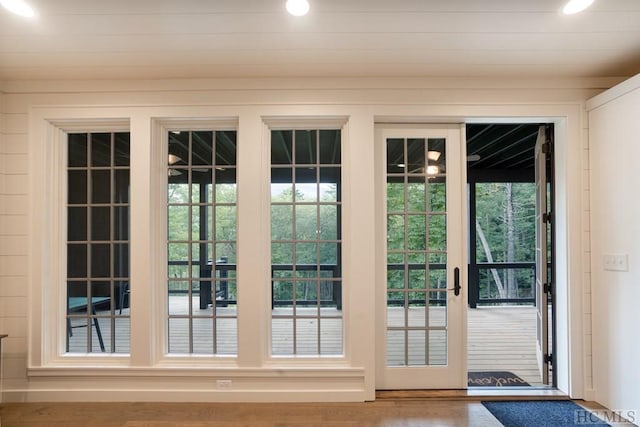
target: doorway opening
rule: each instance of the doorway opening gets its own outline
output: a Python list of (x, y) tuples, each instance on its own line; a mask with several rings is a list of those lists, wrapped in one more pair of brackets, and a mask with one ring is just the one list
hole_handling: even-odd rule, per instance
[(556, 382), (553, 366), (554, 330), (553, 289), (554, 280), (553, 255), (553, 124), (482, 124), (466, 124), (468, 203), (468, 261), (467, 362), (469, 387), (538, 387), (555, 386)]

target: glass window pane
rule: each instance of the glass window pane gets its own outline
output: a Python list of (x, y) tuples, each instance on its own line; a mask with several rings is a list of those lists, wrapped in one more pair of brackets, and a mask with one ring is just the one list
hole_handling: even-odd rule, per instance
[(328, 164), (341, 165), (341, 130), (319, 130), (320, 146), (320, 164)]
[(99, 278), (106, 277), (110, 277), (111, 255), (110, 244), (91, 244), (91, 277)]
[(191, 160), (191, 165), (213, 165), (213, 131), (197, 131), (192, 133)]
[(91, 143), (91, 165), (94, 167), (111, 166), (111, 133), (90, 133)]
[(387, 153), (387, 173), (390, 174), (400, 173), (404, 173), (406, 169), (406, 164), (404, 148), (405, 147), (403, 139), (387, 139), (387, 145), (386, 143)]
[(426, 211), (426, 186), (423, 180), (416, 180), (412, 178), (407, 187), (408, 197), (408, 212), (417, 212), (422, 213)]
[(272, 264), (278, 264), (293, 265), (293, 243), (271, 243), (271, 260)]
[(168, 349), (170, 353), (189, 353), (190, 349), (191, 337), (189, 333), (189, 319), (185, 318), (169, 318), (169, 336)]
[(128, 242), (123, 244), (114, 244), (114, 277), (125, 278), (129, 276), (129, 246)]
[(111, 172), (108, 170), (91, 170), (91, 194), (92, 192), (91, 202), (99, 204), (108, 204), (111, 200)]
[(293, 205), (271, 205), (271, 239), (276, 241), (279, 240), (293, 240)]
[(277, 165), (292, 164), (292, 153), (293, 131), (287, 130), (283, 130), (279, 131), (271, 131), (271, 164)]
[[(277, 355), (297, 355), (342, 354), (342, 331), (333, 329), (329, 331), (321, 328), (342, 325), (342, 308), (340, 252), (341, 224), (340, 188), (341, 184), (340, 159), (340, 131), (298, 130), (288, 132), (272, 131), (271, 216), (271, 247), (273, 284), (272, 307), (272, 354)], [(294, 134), (293, 159), (289, 158), (289, 132)], [(318, 168), (319, 161), (324, 164), (336, 166)], [(332, 321), (324, 322), (324, 317), (331, 317)], [(291, 328), (286, 327), (290, 318)], [(293, 243), (281, 243), (291, 239)], [(326, 346), (322, 340), (326, 336)]]
[(428, 243), (429, 250), (434, 251), (436, 250), (441, 251), (446, 251), (447, 247), (446, 236), (446, 215), (430, 215), (429, 218), (429, 245)]
[(87, 142), (88, 138), (86, 133), (80, 134), (68, 134), (68, 167), (88, 167), (87, 158)]
[[(234, 172), (233, 177), (233, 183), (225, 184), (220, 182), (218, 178), (218, 171), (216, 171), (216, 199), (216, 203), (236, 203), (236, 199), (237, 187), (235, 183), (235, 170), (231, 170)], [(211, 200), (212, 199), (208, 198), (207, 200), (210, 204)]]
[(87, 172), (84, 170), (70, 170), (68, 173), (68, 204), (87, 204)]
[(429, 182), (429, 211), (434, 212), (446, 212), (446, 184), (443, 182)]
[(115, 317), (115, 353), (121, 354), (130, 352), (130, 319), (125, 317)]
[[(338, 243), (319, 243), (320, 251), (320, 265), (332, 265), (339, 266), (339, 259), (338, 261), (340, 244)], [(338, 273), (338, 277), (340, 276)]]
[(387, 366), (405, 366), (405, 331), (399, 330), (387, 330)]
[(317, 243), (297, 243), (296, 246), (296, 264), (318, 264)]
[(216, 240), (221, 241), (231, 241), (236, 239), (236, 206), (217, 206), (215, 209), (216, 215), (215, 222)]
[(189, 215), (190, 207), (188, 206), (168, 206), (168, 241), (184, 241), (188, 240)]
[(294, 326), (293, 319), (289, 318), (272, 318), (272, 354), (275, 356), (289, 355), (294, 354), (293, 341), (291, 338), (293, 336)]
[(291, 169), (272, 168), (271, 197), (272, 202), (292, 202), (294, 193), (293, 188), (293, 174)]
[(87, 257), (88, 250), (86, 244), (67, 244), (67, 277), (72, 278), (86, 278), (88, 270)]
[(317, 131), (307, 130), (295, 130), (295, 160), (296, 164), (317, 164)]
[(343, 354), (343, 345), (342, 338), (343, 322), (342, 318), (320, 318), (320, 328), (321, 332), (320, 339), (320, 354), (325, 355), (338, 355)]
[(110, 240), (110, 225), (111, 221), (110, 214), (110, 207), (92, 207), (91, 210), (91, 240), (96, 241), (106, 241)]
[(126, 132), (127, 133), (114, 133), (114, 141), (115, 145), (114, 152), (114, 166), (130, 166), (130, 133)]
[[(129, 173), (127, 167), (129, 163), (129, 133), (100, 133), (69, 135), (69, 168), (84, 166), (84, 170), (68, 169), (68, 203), (85, 206), (70, 206), (67, 210), (67, 272), (68, 284), (67, 351), (73, 353), (100, 352), (115, 352), (125, 353), (129, 351), (129, 321), (120, 322), (121, 318), (129, 315), (128, 291), (129, 257), (128, 249), (129, 227)], [(91, 283), (87, 286), (86, 278), (96, 278)], [(72, 241), (85, 241), (89, 243), (77, 244)], [(89, 203), (103, 205), (88, 207)], [(82, 279), (74, 283), (73, 278)]]
[(387, 248), (390, 250), (405, 250), (405, 232), (404, 215), (388, 215), (387, 220)]
[(216, 158), (215, 165), (236, 165), (237, 163), (236, 159), (237, 155), (237, 145), (236, 141), (237, 135), (237, 131), (216, 131)]
[(318, 237), (317, 234), (318, 230), (317, 205), (296, 205), (295, 210), (296, 240), (314, 240)]
[(387, 182), (387, 212), (404, 212), (405, 206), (404, 199), (405, 201), (405, 186), (403, 181), (398, 182)]
[(425, 139), (407, 139), (407, 162), (406, 167), (407, 173), (412, 174), (423, 174), (426, 172), (425, 167)]
[(409, 271), (408, 289), (426, 289), (426, 269), (415, 269), (411, 268)]
[(113, 218), (114, 240), (129, 240), (129, 207), (113, 207), (114, 214)]
[(338, 218), (339, 214), (339, 206), (335, 205), (320, 205), (320, 218), (319, 239), (324, 240), (335, 240), (339, 238), (338, 232), (339, 224)]
[(129, 174), (129, 170), (116, 170), (114, 174), (115, 175), (114, 198), (113, 202), (119, 204), (125, 204), (129, 203), (130, 185)]
[(427, 228), (426, 221), (427, 219), (425, 215), (409, 215), (408, 218), (408, 250), (426, 250), (426, 240)]
[(296, 343), (296, 354), (303, 355), (314, 355), (319, 354), (318, 343), (318, 319), (305, 319), (296, 321), (296, 334), (297, 338)]
[(429, 365), (447, 365), (447, 330), (429, 330)]
[[(227, 308), (232, 304), (237, 304), (235, 282), (232, 287), (233, 295), (229, 292), (230, 279), (235, 279), (236, 245), (236, 158), (235, 131), (198, 130), (190, 131), (170, 132), (168, 152), (168, 225), (169, 323), (170, 353), (219, 354), (217, 334), (222, 332), (229, 337), (237, 335), (237, 329), (221, 331), (216, 325), (220, 325), (221, 316), (234, 321), (227, 325), (235, 325), (237, 311), (219, 312), (218, 308)], [(231, 345), (226, 345), (225, 355), (237, 348), (236, 337)]]
[(408, 340), (409, 344), (408, 361), (408, 366), (418, 366), (428, 364), (427, 360), (426, 337), (429, 331), (423, 330), (408, 330)]
[(87, 241), (87, 208), (83, 207), (77, 208), (68, 208), (67, 214), (68, 216), (68, 241)]

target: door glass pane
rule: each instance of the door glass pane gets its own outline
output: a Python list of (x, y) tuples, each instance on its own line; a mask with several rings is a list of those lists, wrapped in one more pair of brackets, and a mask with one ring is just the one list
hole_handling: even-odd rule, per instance
[(441, 365), (447, 363), (446, 344), (447, 333), (446, 326), (447, 301), (445, 292), (429, 292), (429, 289), (446, 289), (446, 195), (445, 191), (446, 179), (445, 148), (444, 139), (409, 138), (405, 139), (395, 138), (387, 140), (387, 295), (387, 365), (392, 366), (414, 366)]

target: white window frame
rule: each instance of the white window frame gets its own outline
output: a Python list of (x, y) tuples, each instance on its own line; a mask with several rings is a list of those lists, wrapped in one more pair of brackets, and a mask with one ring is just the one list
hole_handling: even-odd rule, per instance
[[(168, 287), (167, 278), (168, 274), (167, 249), (167, 190), (168, 180), (166, 155), (168, 148), (168, 133), (172, 131), (211, 131), (234, 130), (238, 133), (238, 120), (234, 118), (226, 118), (212, 119), (208, 118), (198, 119), (165, 118), (161, 119), (152, 119), (152, 146), (157, 147), (153, 159), (153, 164), (163, 166), (160, 175), (154, 174), (156, 180), (151, 190), (156, 189), (156, 200), (159, 204), (157, 210), (161, 219), (157, 222), (154, 243), (155, 248), (161, 247), (162, 251), (156, 251), (155, 257), (159, 260), (156, 273), (162, 282), (162, 297), (156, 306), (156, 313), (161, 313), (164, 320), (155, 326), (161, 331), (162, 358), (177, 361), (216, 359), (216, 362), (235, 361), (239, 355), (219, 354), (177, 353), (169, 353), (168, 326)], [(236, 193), (236, 209), (239, 210), (239, 191), (238, 178), (236, 174), (236, 185), (238, 189)], [(239, 299), (236, 320), (236, 331), (238, 335), (240, 304)], [(236, 242), (238, 241), (238, 217), (236, 212), (236, 225), (237, 229)], [(236, 158), (236, 172), (239, 167), (239, 159)], [(241, 268), (238, 261), (237, 274)], [(236, 278), (236, 287), (239, 282)]]
[(63, 366), (94, 365), (99, 358), (100, 364), (106, 366), (123, 366), (128, 364), (129, 354), (119, 353), (66, 353), (67, 330), (66, 319), (66, 233), (67, 226), (66, 199), (67, 192), (66, 179), (67, 133), (130, 132), (129, 120), (116, 116), (95, 119), (87, 117), (83, 118), (81, 113), (78, 119), (58, 118), (49, 119), (41, 118), (37, 124), (35, 136), (30, 142), (31, 152), (31, 171), (33, 175), (31, 182), (32, 199), (30, 212), (32, 249), (31, 260), (32, 336), (29, 366), (38, 365)]
[(268, 289), (264, 294), (263, 304), (267, 307), (265, 321), (268, 339), (267, 346), (264, 350), (267, 357), (266, 364), (271, 366), (314, 365), (319, 364), (336, 363), (340, 366), (348, 361), (351, 345), (348, 338), (349, 324), (349, 280), (348, 267), (345, 263), (345, 256), (348, 252), (349, 242), (344, 224), (348, 223), (350, 211), (348, 176), (349, 160), (349, 116), (288, 116), (262, 116), (263, 126), (263, 144), (262, 175), (264, 184), (263, 197), (266, 215), (262, 226), (267, 230), (271, 228), (271, 194), (270, 190), (271, 172), (271, 132), (275, 130), (341, 130), (341, 158), (342, 194), (341, 198), (343, 231), (342, 236), (342, 264), (343, 268), (341, 286), (343, 308), (342, 315), (342, 354), (328, 355), (272, 355), (271, 272), (271, 232), (267, 232), (263, 241), (268, 267), (265, 285)]

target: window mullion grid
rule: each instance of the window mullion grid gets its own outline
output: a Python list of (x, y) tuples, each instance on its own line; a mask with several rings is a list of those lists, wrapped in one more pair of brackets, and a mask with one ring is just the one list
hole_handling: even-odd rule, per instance
[(93, 248), (91, 231), (93, 204), (92, 198), (93, 196), (93, 183), (92, 144), (93, 134), (88, 133), (87, 144), (88, 149), (87, 156), (87, 202), (88, 206), (87, 213), (87, 238), (88, 242), (87, 247), (87, 278), (86, 283), (87, 303), (86, 318), (87, 324), (86, 328), (87, 338), (87, 353), (92, 352), (92, 346), (91, 315), (90, 308), (92, 300), (91, 284), (92, 276), (92, 256)]
[(297, 355), (297, 318), (298, 314), (297, 305), (297, 288), (298, 284), (297, 271), (297, 250), (298, 246), (297, 229), (297, 203), (298, 203), (296, 195), (297, 191), (296, 149), (296, 130), (293, 130), (292, 135), (292, 178), (293, 188), (292, 201), (293, 205), (292, 210), (292, 237), (293, 241), (292, 254), (292, 325), (293, 351), (293, 355)]
[(187, 173), (188, 202), (187, 234), (187, 240), (188, 244), (187, 253), (187, 266), (188, 272), (187, 276), (189, 279), (187, 288), (188, 302), (188, 343), (189, 353), (193, 353), (193, 279), (193, 266), (192, 262), (193, 258), (193, 237), (192, 233), (193, 227), (193, 186), (192, 175), (193, 171), (192, 166), (192, 151), (193, 133), (189, 131), (188, 146)]
[(317, 202), (316, 207), (316, 245), (316, 268), (315, 281), (317, 303), (316, 316), (317, 350), (319, 355), (322, 355), (321, 342), (321, 259), (320, 255), (321, 227), (321, 204), (320, 193), (321, 177), (320, 160), (320, 132), (316, 131), (316, 140), (314, 146), (316, 153), (315, 159), (316, 179), (316, 183), (315, 187), (316, 191), (316, 198)]
[(424, 194), (425, 238), (425, 273), (425, 309), (424, 313), (425, 337), (425, 363), (430, 366), (430, 333), (429, 314), (430, 306), (428, 289), (429, 271), (429, 250), (430, 232), (429, 183), (428, 166), (429, 159), (428, 155), (429, 147), (429, 140), (425, 139), (424, 153), (425, 167), (422, 178), (424, 181)]
[(112, 222), (116, 189), (115, 151), (115, 133), (110, 133), (110, 178), (109, 211), (108, 219), (109, 223), (109, 251), (110, 257), (109, 276), (110, 312), (109, 310), (110, 336), (110, 352), (115, 352), (115, 288), (114, 284), (115, 270), (115, 259), (114, 228)]
[[(212, 267), (210, 281), (211, 279), (212, 296), (212, 344), (213, 354), (218, 354), (217, 337), (217, 305), (216, 300), (218, 280), (216, 265), (217, 265), (218, 255), (216, 246), (217, 230), (216, 218), (218, 202), (216, 191), (216, 167), (217, 159), (216, 155), (217, 149), (217, 138), (216, 131), (213, 131), (212, 140), (212, 152), (211, 156), (212, 171), (211, 169), (212, 183), (211, 218), (206, 218), (207, 221), (211, 220), (211, 241), (208, 240), (206, 234), (202, 236), (202, 228), (200, 231), (202, 237), (204, 237), (206, 242), (205, 247), (211, 242), (212, 250)], [(204, 208), (205, 217), (208, 210), (208, 203)], [(206, 189), (200, 188), (201, 194), (206, 193)], [(204, 260), (205, 258), (200, 257)]]
[(406, 166), (403, 171), (403, 196), (404, 202), (403, 206), (404, 228), (403, 233), (404, 231), (404, 257), (405, 262), (404, 269), (404, 306), (404, 339), (404, 352), (405, 366), (409, 365), (409, 285), (409, 276), (410, 272), (409, 267), (410, 262), (409, 257), (409, 217), (408, 213), (409, 209), (408, 175), (409, 173), (408, 140), (404, 138), (403, 143), (404, 157)]

